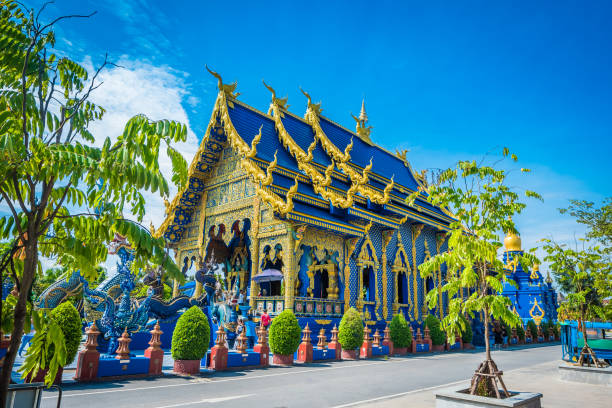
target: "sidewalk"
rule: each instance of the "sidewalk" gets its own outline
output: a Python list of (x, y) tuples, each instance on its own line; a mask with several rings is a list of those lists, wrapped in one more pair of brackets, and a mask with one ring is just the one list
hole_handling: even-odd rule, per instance
[[(561, 362), (560, 360), (509, 371), (504, 373), (503, 378), (509, 390), (517, 390), (531, 392), (537, 392), (543, 394), (542, 407), (572, 407), (608, 408), (612, 402), (612, 387), (561, 381), (558, 371), (558, 367)], [(394, 408), (398, 407), (425, 408), (435, 407), (435, 391), (454, 385), (448, 384), (429, 389), (419, 390), (392, 398), (378, 400), (358, 405), (360, 407)], [(464, 385), (468, 386), (470, 380), (466, 380)], [(466, 372), (470, 371), (466, 367)]]

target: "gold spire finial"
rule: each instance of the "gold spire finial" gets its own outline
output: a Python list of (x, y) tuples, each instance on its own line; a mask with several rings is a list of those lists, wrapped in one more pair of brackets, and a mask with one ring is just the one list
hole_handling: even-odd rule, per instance
[(504, 240), (504, 244), (506, 251), (521, 251), (521, 239), (516, 233), (509, 231), (507, 235)]
[(367, 126), (368, 118), (365, 109), (365, 99), (362, 99), (362, 105), (361, 110), (359, 118), (352, 114), (351, 115), (356, 122), (356, 132), (359, 137), (368, 144), (372, 144), (370, 137), (372, 126)]
[(365, 98), (363, 98), (362, 103), (361, 112), (360, 110), (359, 120), (363, 121), (364, 123), (368, 121), (368, 117), (366, 112), (365, 109)]

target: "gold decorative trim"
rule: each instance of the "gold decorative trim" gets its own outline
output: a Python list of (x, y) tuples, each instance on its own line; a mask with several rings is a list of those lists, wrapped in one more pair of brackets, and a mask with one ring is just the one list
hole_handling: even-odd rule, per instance
[(419, 320), (419, 315), (420, 311), (418, 305), (418, 286), (417, 279), (418, 269), (417, 264), (416, 241), (421, 233), (424, 226), (423, 224), (411, 224), (412, 258), (413, 268), (412, 272), (413, 276), (413, 315), (415, 320)]

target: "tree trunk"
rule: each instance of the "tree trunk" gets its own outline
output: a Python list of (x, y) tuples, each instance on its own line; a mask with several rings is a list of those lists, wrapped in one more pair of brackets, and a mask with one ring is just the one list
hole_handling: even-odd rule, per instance
[(585, 365), (585, 359), (586, 363), (589, 368), (592, 360), (595, 367), (601, 367), (594, 352), (588, 344), (587, 337), (586, 324), (585, 326), (584, 318), (580, 318), (579, 323), (583, 336), (584, 344), (579, 357), (578, 361), (578, 365), (582, 366)]
[[(24, 266), (19, 295), (14, 314), (14, 327), (12, 331), (10, 344), (5, 359), (0, 380), (0, 395), (3, 395), (0, 399), (0, 407), (4, 408), (5, 404), (5, 396), (7, 395), (11, 377), (12, 370), (21, 341), (27, 313), (27, 304), (33, 280), (36, 272), (38, 253), (36, 238), (29, 238), (25, 244), (25, 255)], [(34, 232), (28, 237), (35, 237)]]
[(486, 356), (486, 360), (491, 360), (490, 344), (489, 337), (489, 319), (488, 308), (485, 307), (484, 312), (484, 328), (485, 344)]

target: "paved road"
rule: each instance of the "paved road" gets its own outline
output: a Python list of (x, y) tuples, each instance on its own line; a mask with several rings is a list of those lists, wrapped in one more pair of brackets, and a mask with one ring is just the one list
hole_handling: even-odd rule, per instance
[[(310, 408), (351, 406), (374, 399), (453, 383), (466, 380), (484, 357), (484, 352), (421, 355), (414, 357), (397, 357), (381, 360), (348, 361), (320, 364), (300, 365), (288, 368), (276, 367), (248, 371), (205, 374), (199, 377), (187, 378), (171, 377), (72, 386), (65, 389), (62, 408), (115, 408), (234, 407), (248, 408), (265, 407), (306, 407)], [(494, 351), (493, 356), (501, 370), (508, 371), (559, 359), (561, 354), (559, 345), (552, 346)], [(55, 407), (56, 393), (46, 392), (42, 407)]]

